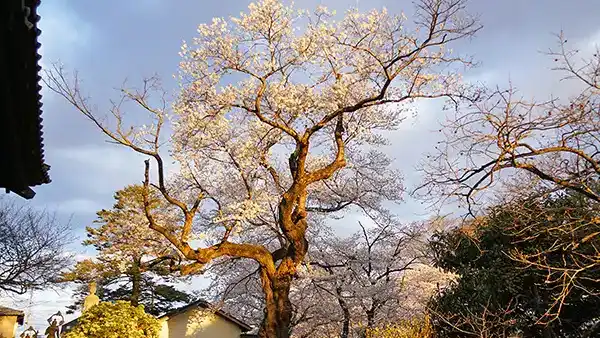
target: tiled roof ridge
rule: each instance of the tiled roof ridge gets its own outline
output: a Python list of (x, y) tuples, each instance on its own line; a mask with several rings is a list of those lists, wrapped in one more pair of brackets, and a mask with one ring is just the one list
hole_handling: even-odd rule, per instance
[(23, 311), (14, 309), (0, 305), (0, 316), (3, 315), (11, 315), (20, 316), (24, 315), (24, 313)]

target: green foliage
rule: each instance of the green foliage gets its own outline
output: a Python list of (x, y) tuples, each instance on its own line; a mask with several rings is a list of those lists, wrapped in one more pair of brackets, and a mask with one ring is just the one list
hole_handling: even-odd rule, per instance
[(143, 306), (134, 307), (128, 302), (122, 301), (118, 301), (114, 303), (106, 302), (102, 302), (82, 314), (77, 323), (65, 336), (65, 338), (158, 338), (161, 326), (159, 320), (151, 315), (144, 312)]
[(516, 334), (525, 337), (585, 337), (589, 332), (584, 333), (600, 316), (600, 267), (587, 262), (596, 258), (599, 241), (598, 204), (575, 193), (555, 192), (545, 194), (541, 197), (522, 199), (490, 209), (486, 217), (471, 222), (458, 229), (436, 234), (431, 242), (437, 266), (462, 276), (458, 282), (447, 289), (429, 304), (434, 316), (434, 328), (440, 337), (459, 337), (472, 336), (501, 337)]

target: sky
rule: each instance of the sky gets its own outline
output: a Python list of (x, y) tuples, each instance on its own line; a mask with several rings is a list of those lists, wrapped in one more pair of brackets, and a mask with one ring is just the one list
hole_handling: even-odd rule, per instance
[[(69, 70), (78, 70), (84, 89), (101, 111), (125, 79), (134, 84), (144, 77), (156, 74), (162, 78), (165, 87), (175, 93), (176, 85), (172, 75), (177, 72), (181, 43), (195, 36), (198, 24), (210, 22), (213, 17), (236, 16), (248, 7), (249, 0), (194, 1), (190, 0), (140, 0), (134, 1), (44, 0), (39, 10), (40, 17), (42, 66), (46, 67), (60, 60)], [(503, 1), (471, 0), (470, 12), (478, 15), (484, 27), (474, 38), (452, 46), (456, 52), (473, 55), (480, 65), (466, 74), (465, 79), (504, 84), (510, 79), (525, 96), (546, 97), (551, 93), (560, 94), (567, 90), (556, 81), (556, 74), (549, 72), (553, 61), (540, 52), (556, 46), (555, 34), (562, 30), (572, 43), (582, 48), (589, 48), (600, 43), (600, 6), (596, 0), (565, 1), (561, 0), (507, 0)], [(96, 211), (113, 206), (113, 192), (128, 184), (139, 183), (143, 178), (143, 158), (109, 143), (92, 124), (61, 99), (43, 89), (43, 124), (45, 160), (51, 166), (50, 175), (52, 183), (34, 189), (37, 194), (33, 200), (25, 202), (38, 208), (56, 211), (60, 221), (70, 221), (77, 237), (94, 220)], [(409, 189), (420, 180), (414, 168), (422, 155), (431, 148), (436, 139), (434, 131), (443, 116), (437, 105), (425, 103), (419, 105), (417, 117), (408, 119), (402, 127), (391, 136), (391, 146), (384, 150), (397, 160), (395, 165), (402, 170)], [(29, 313), (29, 322), (41, 330), (45, 329), (45, 318), (70, 303), (70, 293), (47, 290), (16, 299), (0, 298), (0, 304), (21, 308)], [(413, 9), (411, 0), (296, 0), (296, 6), (309, 9), (321, 4), (341, 12), (356, 5), (361, 10), (385, 7), (392, 13), (403, 11), (409, 16)], [(409, 220), (423, 217), (426, 211), (422, 205), (407, 196), (405, 202), (394, 210), (401, 218)], [(75, 242), (71, 246), (73, 251), (81, 256), (91, 254)], [(347, 222), (336, 225), (340, 232), (351, 232)]]

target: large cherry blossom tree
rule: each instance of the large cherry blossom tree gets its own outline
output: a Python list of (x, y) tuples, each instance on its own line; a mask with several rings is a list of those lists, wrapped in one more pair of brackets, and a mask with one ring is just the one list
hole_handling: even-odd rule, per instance
[[(183, 274), (202, 271), (206, 264), (226, 257), (250, 259), (258, 264), (266, 309), (260, 332), (261, 337), (288, 337), (293, 314), (289, 295), (292, 281), (308, 250), (307, 231), (320, 216), (356, 205), (368, 212), (382, 212), (382, 201), (400, 199), (399, 175), (389, 167), (390, 161), (376, 148), (387, 142), (380, 132), (396, 129), (414, 99), (452, 97), (461, 93), (458, 69), (471, 65), (470, 60), (451, 53), (448, 45), (457, 40), (469, 37), (479, 29), (477, 21), (466, 13), (464, 0), (422, 0), (417, 3), (413, 23), (403, 15), (392, 15), (384, 9), (366, 13), (350, 10), (337, 22), (334, 13), (321, 6), (312, 12), (285, 6), (278, 0), (262, 0), (249, 5), (248, 11), (228, 20), (216, 17), (212, 23), (199, 25), (197, 37), (181, 48), (180, 94), (171, 106), (154, 79), (146, 79), (141, 89), (122, 89), (122, 99), (114, 101), (110, 114), (113, 122), (106, 121), (81, 92), (77, 79), (73, 82), (59, 66), (47, 78), (48, 86), (69, 101), (115, 142), (150, 157), (155, 165), (156, 178), (150, 179), (150, 160), (146, 161), (144, 186), (158, 189), (166, 201), (179, 209), (182, 221), (176, 231), (159, 221), (150, 208), (144, 211), (152, 229), (162, 234), (190, 263), (180, 268)], [(129, 122), (141, 120), (125, 114), (129, 103), (149, 113), (151, 120), (142, 126)], [(167, 180), (165, 169), (164, 146), (177, 163), (179, 170)], [(161, 131), (173, 131), (168, 139)]]

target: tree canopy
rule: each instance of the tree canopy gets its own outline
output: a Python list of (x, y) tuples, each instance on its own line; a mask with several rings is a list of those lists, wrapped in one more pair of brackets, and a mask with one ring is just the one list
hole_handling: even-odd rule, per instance
[[(428, 154), (428, 159), (421, 168), (425, 179), (419, 190), (423, 197), (439, 200), (456, 199), (469, 205), (488, 202), (492, 188), (534, 189), (539, 182), (556, 189), (566, 189), (576, 191), (596, 201), (600, 201), (600, 192), (595, 182), (600, 174), (599, 150), (600, 110), (600, 50), (586, 52), (568, 45), (568, 41), (562, 33), (557, 36), (558, 48), (552, 49), (547, 53), (556, 66), (552, 69), (569, 84), (569, 90), (544, 100), (527, 99), (516, 87), (481, 87), (476, 100), (463, 100), (449, 116), (440, 131), (445, 138)], [(517, 175), (524, 179), (512, 180)], [(525, 188), (524, 183), (531, 184)]]
[(436, 329), (444, 337), (502, 337), (517, 333), (527, 337), (591, 337), (598, 334), (598, 324), (600, 319), (599, 292), (600, 270), (595, 262), (597, 255), (599, 210), (596, 202), (576, 192), (559, 191), (532, 198), (524, 198), (493, 207), (483, 216), (451, 231), (437, 234), (431, 242), (438, 266), (458, 274), (460, 278), (457, 283), (448, 288), (430, 304)]

